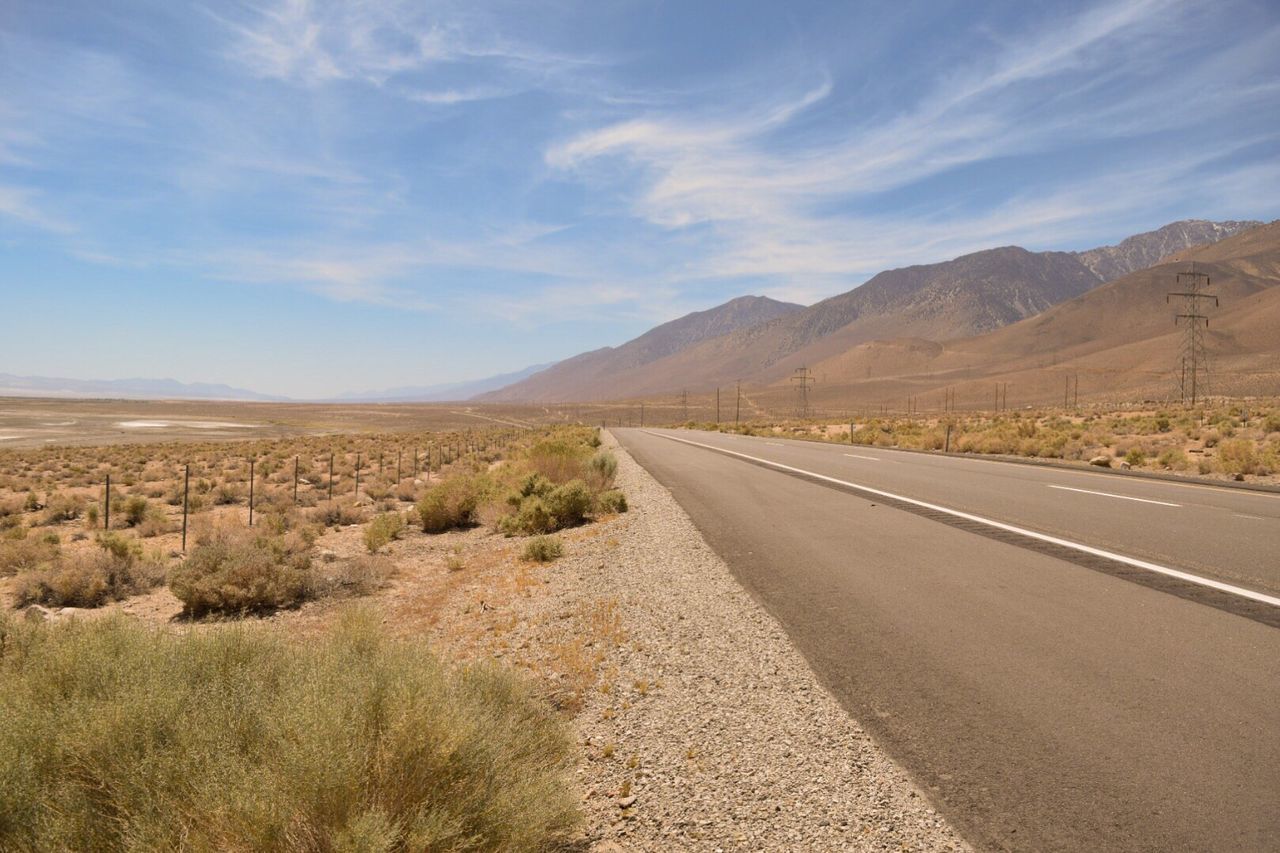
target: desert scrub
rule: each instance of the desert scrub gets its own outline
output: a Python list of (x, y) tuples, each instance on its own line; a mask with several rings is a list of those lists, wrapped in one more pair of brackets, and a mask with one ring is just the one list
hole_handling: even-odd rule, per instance
[(620, 490), (612, 489), (603, 492), (596, 497), (596, 507), (598, 512), (615, 514), (627, 512), (629, 507), (625, 495)]
[(522, 560), (544, 563), (553, 561), (563, 555), (563, 545), (559, 537), (544, 535), (532, 537), (527, 543), (522, 553)]
[(329, 501), (311, 510), (311, 520), (315, 523), (325, 527), (331, 527), (335, 528), (363, 523), (365, 515), (362, 509), (354, 504), (347, 501)]
[(15, 603), (20, 607), (35, 603), (48, 605), (93, 608), (151, 590), (163, 582), (165, 569), (161, 558), (144, 556), (139, 542), (116, 534), (104, 533), (98, 539), (99, 550), (62, 555), (40, 568), (22, 573), (15, 578)]
[(473, 474), (453, 476), (428, 488), (416, 506), (423, 532), (438, 533), (460, 527), (470, 526), (477, 522), (477, 512), (482, 502), (487, 498), (491, 484), (484, 475)]
[(514, 514), (505, 516), (499, 521), (498, 529), (507, 535), (524, 534), (544, 534), (581, 524), (590, 513), (594, 500), (592, 493), (582, 480), (573, 480), (562, 485), (543, 491), (543, 495), (533, 493), (522, 497), (512, 496), (507, 500), (514, 503), (518, 508)]
[(398, 512), (388, 512), (377, 516), (367, 525), (363, 533), (363, 541), (370, 554), (374, 554), (400, 536), (405, 526), (403, 516)]
[(25, 528), (16, 528), (15, 531), (24, 535), (20, 536), (6, 535), (0, 539), (0, 576), (36, 571), (47, 568), (59, 559), (59, 545), (42, 537), (29, 535)]
[(488, 665), (449, 667), (422, 641), (391, 640), (366, 613), (353, 613), (326, 639), (298, 642), (258, 624), (179, 632), (150, 629), (121, 616), (48, 625), (0, 620), (0, 849), (40, 851), (211, 850), (511, 851), (552, 849), (566, 840), (580, 819), (568, 781), (574, 746), (565, 725), (510, 672)]
[(204, 544), (198, 544), (187, 559), (170, 572), (169, 588), (184, 605), (184, 615), (197, 618), (209, 614), (233, 615), (264, 612), (297, 606), (315, 595), (316, 588), (306, 553), (291, 553), (286, 543), (279, 539), (219, 532)]

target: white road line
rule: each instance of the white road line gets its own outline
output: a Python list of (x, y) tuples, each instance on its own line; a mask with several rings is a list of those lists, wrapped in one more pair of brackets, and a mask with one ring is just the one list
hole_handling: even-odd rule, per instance
[(1263, 517), (1245, 514), (1233, 513), (1234, 518), (1235, 517), (1253, 520), (1268, 520)]
[(857, 454), (845, 453), (844, 456), (852, 458), (855, 458), (872, 461), (882, 461), (880, 458)]
[(772, 446), (784, 447), (785, 445), (779, 442), (766, 441), (765, 444)]
[(1113, 498), (1159, 505), (1173, 507), (1181, 507), (1181, 504), (1121, 495), (1103, 492), (1051, 484), (1047, 484), (1049, 488), (1074, 492), (1108, 497)]
[(972, 514), (847, 481), (732, 450), (647, 430), (648, 434), (756, 462), (779, 470), (802, 474), (810, 477), (938, 512), (1023, 536), (1125, 564), (1280, 608), (1279, 598), (1175, 569), (1041, 533)]

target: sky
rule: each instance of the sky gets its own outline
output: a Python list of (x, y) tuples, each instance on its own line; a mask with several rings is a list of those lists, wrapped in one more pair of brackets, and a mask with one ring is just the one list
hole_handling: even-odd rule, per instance
[(1273, 0), (1122, 0), (1110, 3), (1010, 2), (573, 2), (218, 0), (0, 0), (0, 373), (84, 378), (171, 377), (299, 397), (480, 378), (622, 342), (661, 322), (750, 292), (807, 304), (854, 287), (881, 270), (1013, 243), (1035, 250), (1090, 248), (1182, 218), (1280, 218), (1280, 6)]

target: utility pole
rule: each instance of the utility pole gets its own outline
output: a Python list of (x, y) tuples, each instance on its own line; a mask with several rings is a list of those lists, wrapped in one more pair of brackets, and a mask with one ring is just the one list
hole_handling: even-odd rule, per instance
[(718, 386), (716, 389), (716, 410), (715, 421), (718, 426), (720, 422), (720, 390)]
[(735, 425), (739, 424), (740, 416), (741, 392), (741, 383), (739, 379), (736, 384), (735, 420)]
[(1203, 331), (1208, 327), (1209, 319), (1202, 311), (1202, 304), (1211, 301), (1214, 307), (1219, 307), (1218, 297), (1204, 292), (1211, 284), (1208, 274), (1194, 272), (1194, 262), (1190, 271), (1176, 274), (1176, 281), (1181, 290), (1167, 293), (1166, 298), (1167, 303), (1174, 297), (1180, 297), (1182, 301), (1181, 313), (1175, 314), (1175, 323), (1186, 327), (1181, 356), (1182, 375), (1180, 385), (1180, 391), (1183, 403), (1195, 406), (1199, 397), (1208, 394), (1209, 367)]
[(688, 423), (688, 410), (687, 389), (682, 389), (681, 400), (683, 415), (683, 422)]
[(798, 413), (801, 418), (807, 419), (809, 415), (808, 391), (815, 381), (810, 370), (806, 367), (802, 367), (795, 370), (795, 375), (791, 376), (791, 381), (796, 384), (798, 399)]

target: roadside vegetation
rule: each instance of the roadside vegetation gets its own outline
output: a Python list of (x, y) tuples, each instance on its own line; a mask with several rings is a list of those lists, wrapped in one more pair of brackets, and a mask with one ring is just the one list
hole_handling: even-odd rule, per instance
[(750, 435), (783, 435), (788, 437), (859, 445), (1009, 456), (1077, 462), (1109, 467), (1233, 478), (1273, 478), (1280, 474), (1280, 405), (1273, 403), (1239, 403), (1195, 408), (1162, 408), (1140, 411), (1091, 411), (1078, 413), (1048, 410), (1031, 410), (991, 413), (855, 418), (852, 423), (755, 422), (739, 425), (701, 424), (696, 427)]
[(263, 626), (241, 625), (177, 632), (149, 628), (122, 617), (48, 625), (0, 619), (0, 850), (176, 850), (539, 850), (564, 841), (578, 822), (577, 806), (566, 780), (574, 753), (567, 726), (514, 675), (490, 665), (448, 666), (420, 642), (389, 639), (371, 616), (356, 612), (321, 641), (297, 642)]

